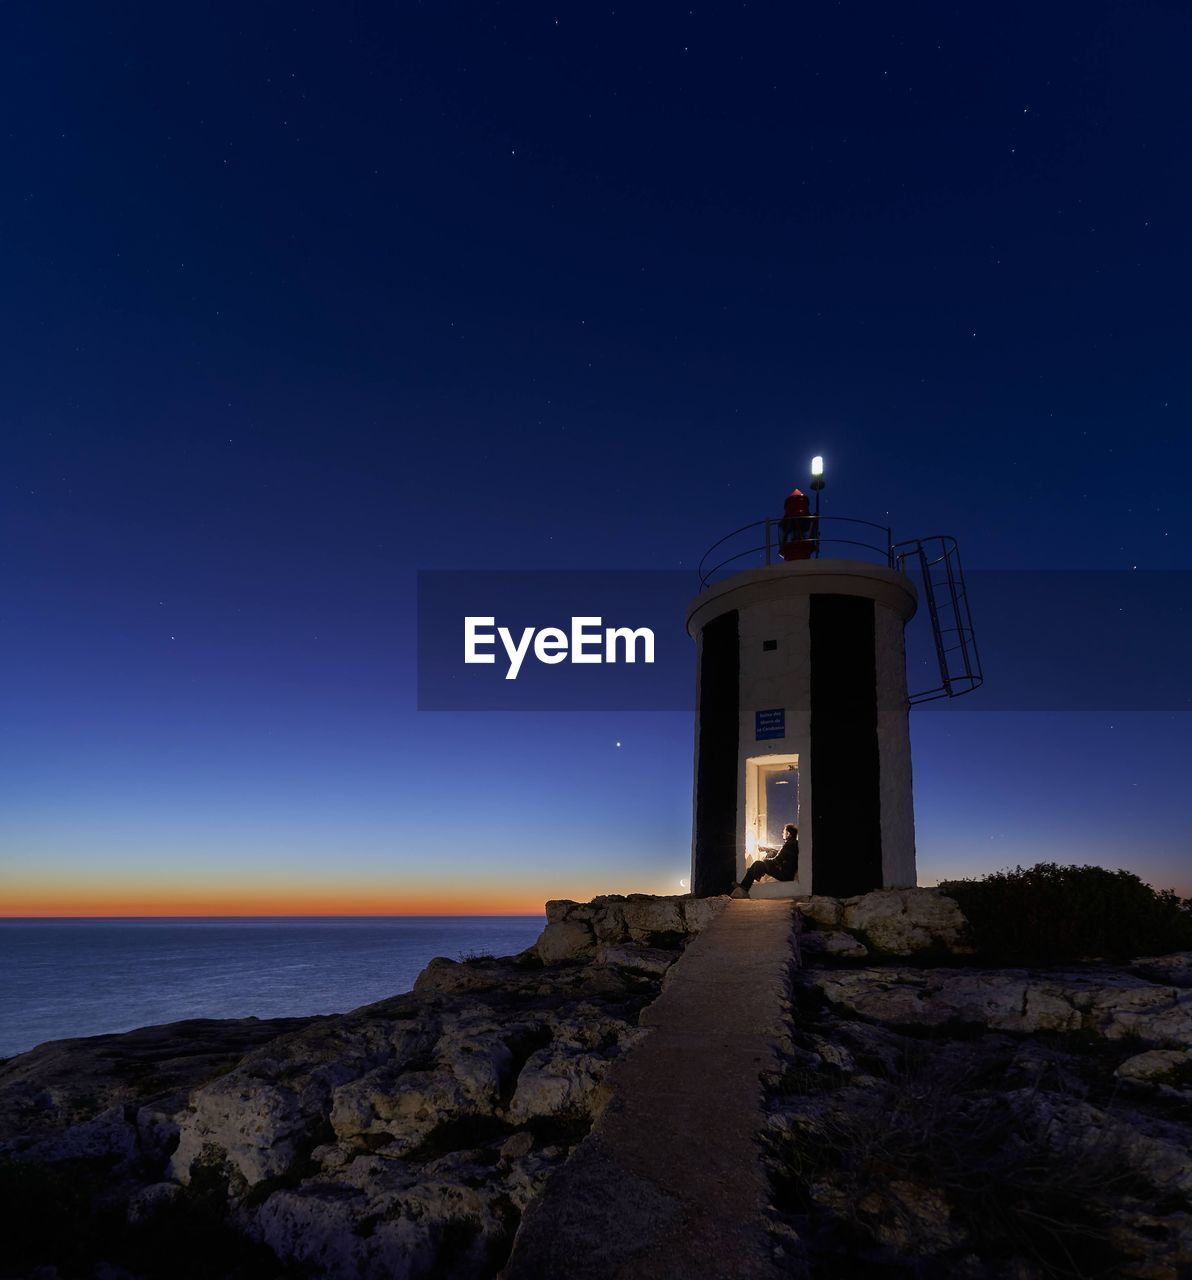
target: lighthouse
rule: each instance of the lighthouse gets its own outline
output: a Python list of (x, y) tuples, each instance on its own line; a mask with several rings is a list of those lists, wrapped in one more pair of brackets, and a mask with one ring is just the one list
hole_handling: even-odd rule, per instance
[[(751, 897), (826, 895), (845, 897), (885, 887), (912, 887), (917, 882), (909, 714), (913, 703), (972, 691), (983, 680), (956, 540), (947, 535), (895, 542), (891, 529), (871, 521), (819, 514), (824, 462), (816, 457), (811, 468), (815, 510), (798, 488), (786, 500), (782, 516), (755, 521), (716, 542), (701, 562), (699, 593), (688, 606), (685, 625), (696, 646), (697, 690), (693, 800), (692, 891), (697, 897), (728, 892), (742, 878), (748, 865), (782, 843), (787, 824), (798, 826), (799, 868), (795, 880), (762, 879), (753, 887)], [(937, 685), (908, 693), (905, 628), (917, 614), (925, 614), (940, 675)]]

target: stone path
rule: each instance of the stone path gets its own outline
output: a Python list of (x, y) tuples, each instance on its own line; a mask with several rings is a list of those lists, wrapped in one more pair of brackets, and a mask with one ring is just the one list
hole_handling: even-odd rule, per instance
[(756, 1138), (763, 1124), (763, 1090), (758, 1076), (777, 1062), (775, 1047), (786, 1017), (794, 928), (792, 902), (733, 900), (691, 944), (669, 974), (662, 994), (641, 1016), (652, 1032), (609, 1072), (614, 1097), (589, 1134), (527, 1212), (503, 1277), (507, 1280), (672, 1280), (676, 1277), (767, 1279), (779, 1275), (763, 1221), (769, 1193)]

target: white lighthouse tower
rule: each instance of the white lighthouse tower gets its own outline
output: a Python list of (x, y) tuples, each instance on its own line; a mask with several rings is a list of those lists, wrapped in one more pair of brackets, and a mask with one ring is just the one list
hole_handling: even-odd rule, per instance
[[(761, 520), (721, 539), (701, 563), (701, 590), (687, 610), (687, 628), (698, 648), (691, 892), (700, 896), (728, 892), (763, 849), (780, 845), (786, 823), (799, 826), (800, 869), (795, 881), (760, 880), (751, 891), (754, 897), (818, 894), (848, 896), (883, 887), (910, 887), (916, 882), (909, 711), (913, 702), (968, 692), (982, 680), (957, 545), (949, 536), (894, 543), (890, 529), (871, 522), (818, 514), (824, 466), (818, 457), (811, 468), (816, 511), (797, 488), (788, 499), (783, 517)], [(929, 621), (940, 671), (939, 686), (908, 696), (904, 629), (922, 605)]]

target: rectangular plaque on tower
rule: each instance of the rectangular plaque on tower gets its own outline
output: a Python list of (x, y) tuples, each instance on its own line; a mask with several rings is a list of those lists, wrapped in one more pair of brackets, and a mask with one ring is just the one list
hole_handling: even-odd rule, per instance
[(755, 711), (755, 740), (780, 739), (785, 738), (785, 708), (772, 709)]

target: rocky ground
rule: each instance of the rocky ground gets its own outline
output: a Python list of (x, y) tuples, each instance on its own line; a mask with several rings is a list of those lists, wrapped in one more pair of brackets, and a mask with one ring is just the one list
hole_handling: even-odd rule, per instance
[(1122, 967), (1092, 962), (1060, 970), (987, 970), (973, 966), (960, 922), (940, 918), (939, 903), (908, 908), (893, 895), (870, 895), (868, 903), (842, 904), (820, 899), (804, 906), (803, 968), (796, 976), (786, 1071), (772, 1085), (767, 1141), (775, 1193), (775, 1238), (794, 1275), (988, 1278), (1117, 1277), (1177, 1280), (1192, 1269), (1192, 953), (1144, 959)]
[(0, 1258), (0, 1276), (48, 1279), (150, 1280), (154, 1277), (425, 1277), (494, 1276), (508, 1254), (522, 1211), (589, 1126), (603, 1102), (601, 1083), (608, 1064), (639, 1038), (638, 1017), (687, 941), (714, 914), (718, 903), (631, 897), (549, 905), (548, 926), (536, 948), (516, 958), (432, 961), (409, 993), (338, 1016), (280, 1021), (189, 1022), (43, 1046), (0, 1067), (0, 1182), (10, 1228)]
[[(605, 1071), (644, 1034), (638, 1022), (688, 941), (723, 908), (724, 899), (611, 897), (548, 904), (548, 924), (535, 948), (519, 957), (432, 961), (411, 992), (340, 1016), (270, 1021), (189, 1022), (43, 1046), (0, 1066), (0, 1198), (6, 1221), (0, 1278), (30, 1280), (318, 1280), (461, 1280), (498, 1275), (524, 1213), (606, 1103)], [(1095, 1277), (1176, 1280), (1192, 1273), (1192, 953), (1042, 970), (982, 968), (956, 902), (931, 890), (907, 890), (797, 903), (803, 927), (781, 1072), (771, 1077), (764, 1142), (773, 1187), (772, 1240), (783, 1271), (798, 1277), (961, 1277), (983, 1280)]]

